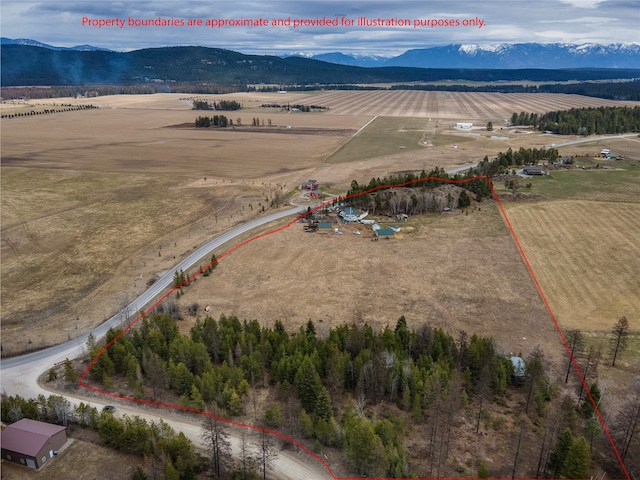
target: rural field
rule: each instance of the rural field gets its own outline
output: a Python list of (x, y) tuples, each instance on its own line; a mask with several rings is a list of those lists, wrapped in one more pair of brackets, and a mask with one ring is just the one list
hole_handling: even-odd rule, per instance
[[(425, 323), (457, 335), (460, 330), (496, 338), (499, 350), (505, 353), (528, 352), (537, 345), (549, 345), (549, 354), (559, 356), (557, 333), (542, 303), (536, 300), (537, 292), (523, 262), (519, 261), (516, 248), (495, 204), (488, 203), (466, 214), (447, 214), (413, 219), (401, 224), (401, 231), (391, 239), (373, 242), (373, 233), (368, 226), (339, 226), (344, 235), (334, 235), (333, 230), (311, 234), (304, 232), (302, 224), (295, 224), (283, 231), (248, 244), (221, 262), (211, 275), (186, 288), (180, 301), (184, 306), (196, 301), (201, 306), (209, 305), (213, 316), (232, 313), (242, 319), (257, 319), (270, 325), (277, 319), (293, 331), (311, 319), (315, 322), (318, 333), (325, 336), (335, 326), (367, 323), (375, 328), (395, 325), (400, 316), (405, 315), (409, 327), (417, 329)], [(398, 225), (382, 217), (381, 226)], [(353, 235), (356, 228), (363, 234)]]
[(640, 234), (640, 203), (593, 202), (581, 200), (543, 202), (522, 206), (510, 206), (507, 210), (509, 217), (521, 240), (528, 258), (552, 305), (559, 321), (563, 327), (591, 330), (605, 329), (622, 316), (634, 317), (640, 310), (640, 262), (637, 239)]
[[(353, 178), (365, 183), (372, 177), (401, 171), (464, 166), (508, 148), (541, 147), (557, 140), (522, 129), (499, 128), (514, 111), (542, 111), (573, 106), (609, 105), (614, 102), (569, 95), (488, 94), (408, 91), (350, 92), (335, 91), (304, 93), (241, 93), (197, 98), (238, 100), (244, 108), (228, 115), (241, 125), (249, 125), (255, 116), (274, 126), (233, 130), (206, 130), (176, 127), (193, 122), (197, 114), (184, 94), (129, 95), (3, 103), (2, 113), (41, 109), (48, 105), (74, 104), (95, 105), (96, 109), (14, 118), (3, 121), (2, 158), (2, 320), (3, 353), (8, 355), (65, 341), (100, 323), (146, 287), (147, 283), (204, 240), (270, 208), (277, 191), (284, 195), (309, 178), (317, 178), (330, 192), (343, 193)], [(260, 105), (286, 102), (330, 107), (323, 113), (293, 113)], [(458, 121), (474, 121), (481, 127), (492, 120), (497, 130), (489, 133), (480, 128), (465, 133), (451, 127)], [(277, 313), (273, 308), (264, 312), (270, 322)], [(385, 283), (376, 282), (365, 289), (373, 292)], [(403, 308), (396, 307), (391, 322)]]
[[(3, 119), (1, 183), (2, 244), (1, 259), (2, 355), (12, 355), (60, 343), (97, 326), (145, 290), (148, 284), (205, 241), (251, 219), (286, 206), (284, 198), (297, 199), (297, 186), (313, 177), (327, 193), (342, 195), (354, 179), (363, 185), (373, 178), (401, 172), (460, 167), (509, 149), (536, 148), (582, 138), (539, 134), (527, 129), (506, 126), (512, 112), (542, 112), (574, 107), (623, 104), (575, 95), (461, 93), (404, 91), (269, 93), (187, 96), (176, 94), (57, 99), (56, 103), (95, 105), (96, 109)], [(495, 201), (489, 199), (466, 210), (413, 217), (401, 225), (388, 218), (378, 218), (383, 226), (399, 225), (402, 230), (391, 239), (372, 242), (371, 230), (340, 225), (343, 235), (303, 232), (302, 223), (250, 243), (224, 259), (211, 275), (185, 288), (179, 303), (185, 312), (192, 303), (210, 307), (213, 317), (223, 313), (272, 325), (278, 319), (295, 331), (312, 319), (320, 335), (341, 324), (395, 325), (402, 314), (413, 329), (428, 323), (455, 335), (461, 330), (495, 338), (499, 352), (527, 355), (540, 346), (556, 373), (567, 368), (564, 347)], [(522, 181), (519, 196), (496, 184), (502, 203), (561, 329), (580, 328), (604, 351), (600, 375), (607, 377), (610, 395), (602, 405), (614, 406), (640, 368), (639, 233), (640, 138), (599, 140), (560, 148), (560, 155), (584, 155), (576, 164), (586, 167), (552, 171), (549, 176)], [(198, 129), (190, 126), (198, 115), (213, 114), (193, 111), (188, 98), (237, 100), (244, 108), (226, 113), (239, 129)], [(607, 331), (624, 314), (630, 322), (633, 338), (616, 369), (608, 368)], [(260, 106), (269, 103), (328, 106), (325, 112), (301, 113)], [(41, 101), (1, 104), (2, 114), (46, 108)], [(626, 157), (617, 163), (592, 158), (604, 147)], [(454, 128), (457, 122), (475, 123), (469, 132)], [(267, 126), (250, 127), (255, 117)], [(195, 318), (181, 324), (186, 331)], [(484, 129), (491, 120), (494, 132)]]

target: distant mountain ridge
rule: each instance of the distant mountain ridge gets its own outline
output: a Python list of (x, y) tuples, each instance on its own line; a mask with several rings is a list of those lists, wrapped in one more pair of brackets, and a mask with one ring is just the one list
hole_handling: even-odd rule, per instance
[(314, 55), (309, 58), (345, 65), (368, 67), (384, 67), (389, 66), (427, 68), (470, 68), (503, 69), (541, 68), (548, 69), (577, 68), (640, 68), (640, 43), (624, 43), (604, 45), (591, 43), (585, 44), (543, 44), (537, 43), (503, 44), (460, 44), (409, 50), (396, 57), (388, 57), (346, 54), (337, 52)]
[[(640, 43), (624, 43), (604, 44), (590, 43), (578, 44), (556, 43), (549, 44), (533, 43), (508, 44), (504, 43), (486, 44), (468, 43), (407, 50), (403, 54), (393, 57), (388, 57), (371, 54), (360, 54), (341, 52), (331, 52), (313, 55), (295, 54), (279, 55), (284, 58), (291, 57), (301, 57), (335, 64), (370, 68), (381, 67), (452, 68), (487, 69), (526, 69), (530, 68), (555, 69), (580, 68), (640, 68)], [(58, 51), (114, 51), (109, 49), (88, 45), (80, 45), (72, 47), (57, 47), (29, 39), (12, 39), (1, 37), (0, 44), (5, 45), (10, 44), (36, 46)]]
[[(525, 80), (534, 82), (603, 80), (607, 79), (640, 77), (640, 62), (629, 68), (569, 68), (566, 61), (561, 69), (548, 62), (533, 68), (517, 68), (515, 62), (507, 62), (504, 56), (512, 50), (512, 46), (489, 49), (472, 47), (440, 47), (440, 56), (446, 59), (447, 49), (475, 58), (485, 57), (483, 61), (445, 68), (440, 65), (448, 63), (436, 61), (438, 56), (430, 48), (427, 62), (423, 50), (410, 51), (394, 59), (387, 59), (382, 67), (363, 67), (334, 63), (298, 56), (282, 57), (266, 55), (248, 55), (224, 49), (192, 46), (161, 47), (119, 52), (87, 46), (68, 48), (51, 47), (36, 41), (21, 40), (1, 43), (0, 80), (3, 86), (118, 84), (200, 82), (234, 86), (257, 84), (300, 86), (390, 83), (432, 82), (441, 80), (500, 81), (504, 82)], [(488, 55), (504, 55), (497, 66), (488, 61)], [(621, 58), (626, 51), (635, 51), (640, 45), (619, 48)], [(377, 62), (375, 57), (353, 56), (360, 61)], [(339, 54), (323, 58), (344, 61), (346, 55)], [(401, 57), (414, 66), (389, 65), (394, 62), (402, 64)], [(586, 48), (576, 50), (582, 55), (591, 55)]]
[(85, 44), (71, 47), (60, 47), (54, 46), (33, 40), (29, 39), (11, 39), (4, 37), (0, 37), (0, 45), (21, 45), (34, 46), (59, 51), (69, 50), (76, 51), (114, 51), (109, 49), (98, 47), (93, 46)]
[(557, 69), (562, 68), (640, 68), (640, 43), (625, 43), (605, 45), (589, 43), (580, 45), (556, 43), (552, 44), (525, 43), (521, 44), (459, 44), (421, 49), (409, 50), (401, 55), (387, 60), (382, 66), (396, 66), (430, 68), (482, 68), (495, 69), (514, 68), (512, 69), (531, 68)]

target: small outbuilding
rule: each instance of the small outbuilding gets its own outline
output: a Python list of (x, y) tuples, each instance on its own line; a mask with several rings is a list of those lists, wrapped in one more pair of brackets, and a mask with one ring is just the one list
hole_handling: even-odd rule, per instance
[(523, 381), (526, 374), (526, 366), (525, 362), (521, 357), (517, 356), (511, 356), (511, 360), (513, 367), (515, 382), (519, 382)]
[(381, 229), (375, 230), (374, 229), (376, 236), (381, 237), (392, 237), (395, 233), (394, 229), (388, 228), (379, 228)]
[(67, 441), (66, 432), (66, 427), (37, 421), (29, 419), (23, 419), (7, 426), (0, 434), (1, 458), (16, 463), (32, 468), (40, 468), (57, 453)]
[(531, 166), (526, 166), (522, 169), (525, 175), (545, 175), (545, 173), (542, 166), (536, 165), (529, 165)]

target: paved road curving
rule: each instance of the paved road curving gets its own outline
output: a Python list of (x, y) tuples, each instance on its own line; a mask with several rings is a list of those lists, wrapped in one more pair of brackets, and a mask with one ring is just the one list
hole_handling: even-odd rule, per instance
[[(128, 305), (127, 311), (136, 316), (143, 309), (162, 294), (173, 282), (175, 272), (181, 270), (185, 271), (202, 262), (203, 257), (209, 259), (212, 252), (226, 243), (243, 234), (255, 228), (285, 217), (303, 213), (307, 209), (303, 207), (297, 207), (255, 219), (231, 230), (215, 238), (199, 248), (162, 275), (149, 289)], [(29, 364), (35, 367), (41, 360), (45, 360), (45, 370), (54, 364), (69, 358), (76, 358), (83, 355), (89, 332), (76, 338), (61, 344), (14, 358), (3, 359), (0, 363), (0, 368), (3, 373), (3, 387), (11, 369), (18, 366)], [(90, 332), (97, 339), (102, 339), (110, 328), (120, 326), (125, 320), (119, 312)]]
[[(50, 394), (38, 384), (38, 376), (59, 362), (80, 357), (86, 353), (86, 344), (90, 333), (98, 340), (103, 338), (111, 327), (120, 327), (126, 320), (119, 312), (91, 331), (67, 342), (21, 356), (0, 360), (2, 392), (12, 395), (19, 395), (25, 398), (35, 398), (40, 394)], [(308, 207), (296, 207), (254, 219), (215, 238), (199, 248), (162, 275), (151, 287), (128, 305), (126, 311), (135, 316), (155, 301), (172, 285), (175, 271), (186, 271), (208, 259), (213, 251), (233, 239), (258, 227), (283, 218), (304, 213)], [(274, 477), (283, 480), (296, 480), (302, 478), (311, 480), (332, 478), (331, 474), (316, 460), (310, 461), (308, 455), (282, 451), (275, 465)], [(149, 413), (148, 407), (141, 407), (136, 404), (128, 404), (117, 408), (118, 414), (138, 415), (149, 420), (157, 421), (164, 418), (174, 429), (184, 432), (196, 445), (200, 445), (200, 427), (187, 417), (167, 419), (167, 413)], [(110, 402), (103, 398), (97, 401), (89, 400), (79, 392), (78, 395), (64, 394), (69, 400), (76, 403), (89, 401), (93, 406), (100, 408)], [(476, 166), (476, 164), (450, 169), (448, 174), (454, 174)], [(240, 441), (234, 437), (231, 443), (236, 444)]]
[[(86, 352), (85, 347), (89, 332), (70, 341), (18, 357), (0, 360), (2, 392), (11, 395), (19, 395), (25, 398), (35, 398), (40, 394), (47, 395), (51, 393), (38, 385), (38, 376), (59, 362), (80, 357)], [(128, 305), (127, 311), (135, 315), (159, 297), (172, 285), (175, 271), (185, 271), (202, 262), (204, 257), (208, 259), (213, 251), (239, 236), (255, 228), (286, 217), (300, 214), (306, 211), (306, 207), (296, 207), (250, 221), (217, 237), (196, 250), (168, 271), (139, 297)], [(274, 465), (273, 478), (280, 480), (298, 480), (302, 478), (313, 480), (324, 480), (332, 478), (328, 471), (317, 461), (298, 451), (284, 451), (279, 453)], [(202, 444), (200, 437), (200, 422), (192, 417), (176, 414), (165, 409), (131, 404), (117, 405), (116, 415), (138, 416), (157, 423), (162, 419), (177, 431), (182, 431), (197, 447)], [(75, 405), (83, 401), (99, 409), (108, 403), (114, 403), (106, 398), (99, 398), (96, 402), (94, 397), (79, 390), (77, 394), (64, 394)], [(119, 327), (125, 320), (121, 314), (116, 314), (90, 332), (97, 339), (103, 338), (111, 327)], [(230, 434), (234, 456), (239, 450), (240, 438), (236, 431)]]

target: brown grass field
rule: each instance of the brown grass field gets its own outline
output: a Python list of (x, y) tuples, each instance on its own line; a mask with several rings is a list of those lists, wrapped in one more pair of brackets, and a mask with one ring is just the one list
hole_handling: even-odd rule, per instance
[[(2, 103), (2, 114), (42, 107), (46, 104), (80, 103), (97, 105), (100, 109), (3, 119), (2, 152), (2, 353), (11, 354), (64, 341), (96, 325), (145, 288), (145, 282), (171, 266), (175, 260), (214, 235), (250, 218), (264, 206), (268, 209), (275, 190), (290, 191), (307, 178), (317, 178), (336, 193), (344, 192), (353, 178), (361, 182), (393, 172), (465, 165), (509, 147), (540, 147), (553, 141), (549, 136), (499, 126), (515, 111), (542, 111), (579, 106), (611, 105), (615, 102), (570, 95), (522, 95), (403, 91), (355, 92), (334, 91), (305, 93), (252, 93), (197, 97), (237, 99), (245, 108), (226, 115), (247, 126), (255, 116), (278, 127), (292, 126), (288, 133), (276, 133), (268, 127), (224, 131), (169, 127), (192, 122), (199, 113), (191, 110), (185, 95), (166, 94)], [(487, 249), (488, 262), (468, 256), (469, 251), (479, 255), (487, 242), (476, 248), (473, 235), (486, 239), (485, 231), (464, 234), (456, 247), (439, 246), (441, 258), (427, 260), (421, 269), (457, 279), (443, 290), (409, 288), (418, 277), (408, 274), (399, 292), (387, 291), (385, 277), (407, 269), (399, 258), (409, 258), (424, 245), (415, 239), (383, 246), (373, 258), (349, 237), (345, 254), (335, 265), (320, 256), (301, 265), (302, 274), (279, 275), (282, 285), (265, 282), (266, 296), (245, 291), (243, 297), (227, 296), (219, 307), (239, 310), (227, 312), (271, 322), (277, 317), (318, 318), (325, 324), (355, 320), (394, 322), (401, 313), (416, 312), (413, 321), (450, 322), (454, 330), (481, 308), (479, 300), (490, 293), (476, 289), (471, 270), (466, 270), (470, 283), (446, 266), (453, 263), (462, 268), (458, 254), (479, 269), (492, 269), (493, 279), (483, 285), (500, 284), (508, 266), (522, 264), (516, 253), (504, 261), (496, 250)], [(324, 105), (330, 109), (323, 113), (288, 113), (259, 107), (272, 102)], [(481, 127), (491, 120), (497, 131), (460, 132), (450, 127), (457, 121), (473, 121)], [(298, 232), (286, 232), (287, 248), (301, 256), (300, 243), (312, 240)], [(331, 279), (338, 274), (353, 286), (360, 301), (353, 303)], [(294, 307), (285, 306), (293, 288), (314, 293)], [(505, 296), (498, 304), (518, 318), (519, 300), (510, 303)], [(285, 247), (282, 239), (280, 249), (268, 255), (277, 265)], [(332, 238), (321, 240), (319, 253), (337, 243)], [(230, 258), (229, 263), (254, 255), (248, 250)], [(539, 315), (536, 296), (530, 292), (523, 298), (534, 298), (533, 316)], [(360, 276), (344, 272), (353, 261)], [(505, 342), (505, 349), (522, 342), (519, 337)], [(489, 323), (481, 324), (483, 332), (497, 331)], [(529, 282), (526, 271), (521, 271), (518, 282)], [(484, 315), (492, 317), (498, 309), (494, 304)], [(252, 298), (253, 311), (247, 310), (245, 298)], [(233, 281), (239, 274), (224, 266)], [(427, 229), (426, 240), (440, 231)], [(257, 267), (265, 276), (270, 266)], [(508, 237), (502, 236), (503, 247), (507, 249)], [(305, 268), (316, 268), (312, 278)]]
[[(401, 232), (391, 239), (372, 242), (373, 232), (364, 224), (357, 227), (363, 235), (353, 235), (354, 226), (340, 226), (344, 235), (335, 235), (331, 232), (305, 233), (301, 224), (294, 224), (287, 230), (251, 243), (224, 260), (212, 275), (185, 289), (181, 302), (185, 306), (193, 302), (211, 306), (213, 316), (232, 312), (241, 319), (260, 319), (271, 325), (278, 318), (293, 331), (311, 319), (320, 335), (328, 334), (329, 329), (344, 324), (368, 324), (378, 328), (395, 324), (401, 315), (405, 315), (410, 327), (417, 328), (424, 324), (441, 327), (455, 335), (460, 330), (496, 338), (499, 350), (506, 353), (529, 352), (534, 346), (550, 343), (554, 346), (549, 354), (557, 353), (558, 339), (542, 303), (536, 299), (537, 293), (495, 204), (485, 204), (467, 214), (446, 214), (414, 219), (401, 225)], [(381, 218), (381, 225), (395, 225), (390, 220)]]
[(510, 206), (507, 211), (512, 224), (517, 232), (529, 260), (562, 327), (596, 330), (612, 326), (619, 318), (626, 315), (630, 320), (635, 331), (639, 328), (637, 314), (640, 310), (640, 259), (638, 243), (640, 232), (640, 203), (618, 203), (569, 200)]
[[(557, 110), (573, 107), (621, 104), (582, 96), (399, 91), (331, 92), (197, 96), (239, 100), (245, 109), (224, 114), (246, 126), (255, 116), (275, 126), (209, 131), (177, 126), (193, 122), (198, 115), (180, 94), (101, 97), (89, 99), (58, 99), (49, 103), (91, 103), (100, 109), (3, 119), (1, 165), (1, 265), (2, 352), (8, 356), (62, 342), (98, 325), (145, 288), (147, 283), (207, 240), (270, 209), (276, 192), (291, 193), (300, 182), (316, 177), (329, 192), (343, 194), (353, 179), (361, 183), (396, 172), (466, 165), (510, 148), (540, 147), (578, 138), (543, 135), (505, 125), (512, 112)], [(271, 325), (278, 318), (293, 330), (313, 319), (320, 335), (337, 325), (354, 322), (393, 326), (402, 314), (414, 328), (427, 323), (455, 335), (460, 330), (494, 337), (500, 351), (526, 354), (539, 345), (557, 372), (566, 369), (564, 348), (495, 202), (486, 200), (467, 211), (411, 218), (393, 239), (372, 242), (369, 228), (340, 227), (345, 234), (304, 233), (300, 224), (251, 243), (224, 259), (213, 273), (186, 288), (179, 304), (211, 305), (213, 315), (225, 313)], [(640, 331), (639, 237), (640, 142), (636, 139), (615, 139), (563, 147), (559, 153), (592, 156), (604, 147), (625, 155), (626, 160), (594, 171), (595, 159), (583, 162), (590, 170), (575, 169), (532, 180), (532, 188), (516, 199), (496, 184), (505, 208), (561, 328), (582, 328), (604, 354), (599, 374), (609, 393), (603, 403), (612, 413), (640, 368), (640, 337), (635, 336), (615, 369), (609, 368), (606, 333), (620, 316), (626, 315), (634, 332)], [(468, 424), (463, 457), (469, 459), (497, 451), (491, 437), (476, 438), (471, 420), (461, 419)], [(325, 113), (290, 113), (259, 107), (271, 102), (329, 106)], [(44, 108), (45, 100), (0, 105), (2, 114)], [(464, 133), (452, 127), (465, 120), (479, 127)], [(494, 122), (494, 133), (483, 130), (488, 120)], [(78, 474), (99, 479), (98, 473), (87, 471)], [(7, 468), (7, 478), (24, 478)], [(72, 455), (80, 439), (65, 454)]]

